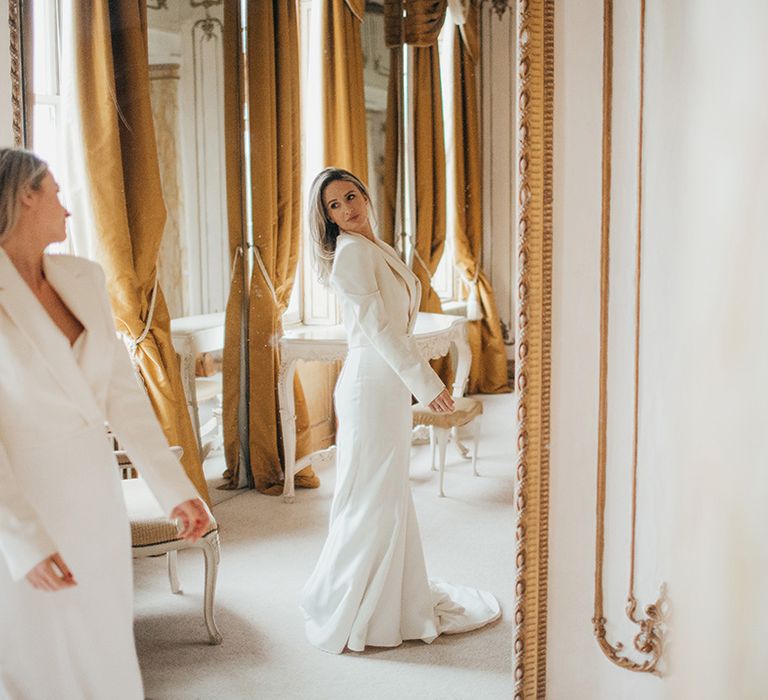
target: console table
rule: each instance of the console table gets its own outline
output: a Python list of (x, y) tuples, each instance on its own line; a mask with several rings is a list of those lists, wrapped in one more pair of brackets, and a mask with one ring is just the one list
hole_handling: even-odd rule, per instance
[[(284, 451), (284, 501), (290, 503), (294, 502), (294, 475), (310, 462), (309, 456), (296, 463), (296, 422), (293, 384), (297, 360), (332, 362), (345, 359), (347, 351), (346, 333), (342, 325), (329, 326), (304, 326), (286, 331), (280, 340), (281, 360), (278, 383), (278, 397), (281, 420)], [(455, 347), (457, 360), (455, 371), (454, 396), (463, 396), (469, 373), (471, 361), (471, 352), (467, 337), (465, 317), (419, 312), (414, 330), (414, 338), (423, 356), (429, 360), (448, 355), (451, 346)]]

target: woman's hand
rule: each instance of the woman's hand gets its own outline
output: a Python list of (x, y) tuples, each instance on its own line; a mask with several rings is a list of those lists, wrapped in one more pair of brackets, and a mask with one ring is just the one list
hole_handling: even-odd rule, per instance
[(77, 583), (72, 574), (58, 552), (56, 552), (43, 560), (26, 574), (27, 581), (35, 588), (39, 590), (50, 591), (57, 591), (66, 588), (74, 587)]
[(171, 513), (171, 518), (179, 521), (181, 528), (179, 532), (179, 537), (190, 542), (195, 542), (204, 534), (210, 522), (210, 516), (206, 506), (201, 499), (197, 498), (185, 501), (176, 506)]
[(429, 408), (436, 413), (444, 413), (453, 411), (454, 407), (454, 400), (446, 387), (429, 405)]

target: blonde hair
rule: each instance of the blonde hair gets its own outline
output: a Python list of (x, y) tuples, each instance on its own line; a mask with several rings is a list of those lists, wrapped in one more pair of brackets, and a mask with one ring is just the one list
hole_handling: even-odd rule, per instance
[(345, 181), (355, 185), (370, 204), (370, 197), (367, 189), (360, 179), (350, 172), (340, 168), (329, 167), (323, 170), (315, 178), (310, 188), (308, 212), (308, 222), (312, 245), (312, 261), (319, 281), (327, 286), (334, 259), (338, 235), (340, 231), (338, 225), (331, 221), (328, 215), (323, 198), (326, 187), (336, 181)]
[(24, 187), (29, 187), (34, 190), (38, 190), (48, 170), (47, 163), (28, 150), (17, 148), (0, 148), (0, 244), (17, 224), (20, 210), (19, 203), (19, 196)]

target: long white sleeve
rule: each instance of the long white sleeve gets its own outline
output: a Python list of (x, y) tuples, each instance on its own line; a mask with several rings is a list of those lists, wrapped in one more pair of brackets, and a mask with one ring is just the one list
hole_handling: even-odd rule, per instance
[[(112, 362), (106, 404), (106, 417), (111, 429), (141, 475), (146, 481), (165, 513), (169, 515), (175, 506), (187, 500), (199, 497), (198, 492), (187, 476), (182, 466), (170, 450), (168, 443), (160, 427), (148, 397), (138, 381), (125, 346), (116, 334), (112, 336), (114, 344)], [(103, 275), (99, 268), (104, 313), (108, 315), (110, 325), (114, 327)]]
[(4, 445), (0, 441), (0, 552), (3, 556), (13, 579), (20, 580), (35, 566), (44, 559), (57, 551), (57, 547), (43, 526), (37, 514), (26, 498), (18, 483)]
[(444, 384), (419, 351), (413, 338), (404, 331), (398, 331), (389, 319), (380, 291), (377, 286), (373, 256), (377, 252), (367, 245), (348, 245), (338, 251), (330, 280), (330, 284), (341, 300), (351, 308), (356, 322), (372, 345), (399, 376), (418, 401), (426, 405), (436, 398), (444, 388)]
[(166, 439), (160, 427), (148, 398), (138, 383), (126, 349), (122, 342), (116, 336), (113, 364), (107, 401), (107, 421), (133, 463), (147, 483), (166, 514), (169, 515), (175, 506), (187, 500), (199, 497), (197, 491), (185, 473), (182, 466), (170, 450)]

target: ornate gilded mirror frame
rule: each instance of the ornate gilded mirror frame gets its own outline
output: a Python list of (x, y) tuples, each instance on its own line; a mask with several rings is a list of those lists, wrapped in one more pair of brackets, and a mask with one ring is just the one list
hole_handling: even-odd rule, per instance
[(8, 18), (10, 34), (10, 67), (12, 96), (12, 123), (15, 146), (21, 146), (27, 143), (30, 125), (29, 120), (31, 116), (26, 108), (26, 92), (28, 88), (27, 67), (31, 66), (31, 46), (31, 42), (24, 39), (31, 37), (31, 32), (22, 30), (31, 21), (23, 0), (9, 0), (8, 6), (9, 10)]
[(518, 51), (518, 173), (517, 196), (518, 230), (516, 376), (518, 434), (515, 498), (516, 516), (516, 572), (513, 651), (514, 700), (532, 700), (546, 697), (546, 659), (549, 491), (550, 385), (552, 250), (554, 46), (554, 0), (519, 0), (517, 7)]

